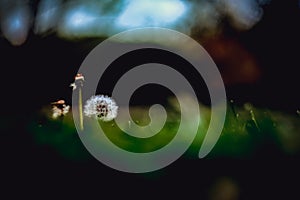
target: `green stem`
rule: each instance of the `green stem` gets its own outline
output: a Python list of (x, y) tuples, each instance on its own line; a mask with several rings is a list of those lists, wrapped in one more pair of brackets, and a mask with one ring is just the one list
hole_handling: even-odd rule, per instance
[(80, 86), (79, 89), (79, 106), (78, 104), (79, 108), (79, 114), (80, 126), (81, 132), (84, 128), (83, 121), (83, 114), (82, 99), (82, 91)]

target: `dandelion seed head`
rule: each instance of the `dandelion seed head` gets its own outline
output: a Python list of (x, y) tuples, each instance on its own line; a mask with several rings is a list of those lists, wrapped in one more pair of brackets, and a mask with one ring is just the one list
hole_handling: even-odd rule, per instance
[(94, 117), (103, 121), (110, 121), (117, 117), (118, 107), (113, 99), (107, 96), (101, 95), (95, 95), (97, 96), (92, 96), (91, 98), (87, 100), (85, 105), (84, 108), (84, 112), (85, 116), (90, 117)]

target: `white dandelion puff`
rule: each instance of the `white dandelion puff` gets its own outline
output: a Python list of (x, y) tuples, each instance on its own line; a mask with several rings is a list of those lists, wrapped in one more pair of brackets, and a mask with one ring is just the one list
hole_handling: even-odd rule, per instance
[(65, 101), (63, 100), (59, 100), (59, 101), (51, 103), (52, 105), (52, 118), (55, 119), (59, 117), (64, 116), (69, 112), (70, 108), (70, 106), (65, 104)]
[(94, 117), (103, 121), (110, 121), (117, 117), (118, 107), (115, 101), (111, 98), (107, 96), (101, 95), (95, 95), (97, 96), (92, 96), (91, 98), (87, 100), (85, 105), (84, 108), (84, 112), (85, 116), (90, 117)]

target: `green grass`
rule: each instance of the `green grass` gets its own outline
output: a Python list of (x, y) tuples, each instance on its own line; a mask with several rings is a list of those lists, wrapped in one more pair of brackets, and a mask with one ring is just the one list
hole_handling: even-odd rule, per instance
[[(237, 107), (231, 102), (229, 102), (224, 128), (217, 143), (208, 156), (209, 158), (220, 157), (249, 158), (260, 153), (265, 148), (279, 152), (285, 155), (293, 155), (300, 153), (300, 117), (295, 110), (295, 115), (289, 115), (285, 113), (255, 107), (247, 103), (242, 107)], [(75, 128), (71, 113), (60, 119), (54, 120), (50, 118), (51, 113), (51, 108), (45, 107), (38, 115), (38, 117), (30, 123), (29, 128), (33, 135), (36, 142), (41, 145), (47, 145), (53, 148), (60, 154), (68, 159), (83, 160), (91, 157), (81, 142)], [(136, 138), (122, 132), (115, 122), (99, 122), (102, 128), (110, 140), (118, 146), (132, 152), (148, 152), (156, 150), (162, 147), (172, 140), (176, 133), (179, 124), (180, 114), (177, 110), (175, 105), (171, 103), (167, 109), (168, 113), (168, 117), (163, 129), (156, 135), (146, 139)], [(209, 123), (210, 115), (210, 109), (200, 104), (201, 118), (201, 122), (197, 134), (193, 143), (185, 154), (186, 157), (197, 158), (198, 152), (204, 138)], [(132, 107), (131, 113), (139, 124), (147, 124), (149, 119), (147, 114), (149, 110), (144, 107)], [(129, 123), (125, 119), (123, 123)]]

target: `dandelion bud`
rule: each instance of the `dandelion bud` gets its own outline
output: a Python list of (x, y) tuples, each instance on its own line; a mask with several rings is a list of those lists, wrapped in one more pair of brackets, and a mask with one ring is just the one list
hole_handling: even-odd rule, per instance
[(75, 77), (75, 81), (84, 81), (84, 76), (82, 74), (78, 73)]

